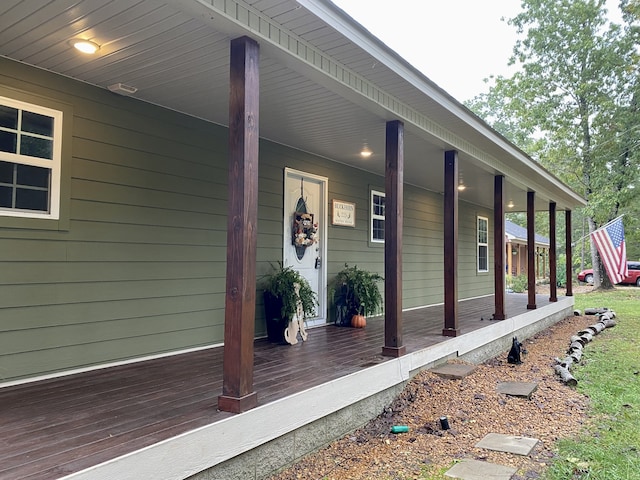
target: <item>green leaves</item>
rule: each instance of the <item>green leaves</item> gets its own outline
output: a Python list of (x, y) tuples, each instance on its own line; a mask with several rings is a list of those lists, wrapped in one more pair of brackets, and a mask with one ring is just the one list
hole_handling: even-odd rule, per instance
[(298, 300), (301, 304), (304, 318), (315, 315), (315, 309), (318, 304), (316, 293), (312, 290), (308, 282), (300, 273), (289, 266), (285, 267), (279, 262), (277, 267), (274, 266), (274, 271), (266, 277), (265, 290), (269, 291), (272, 295), (281, 299), (282, 303), (282, 309), (281, 314), (283, 318), (293, 318), (298, 308)]
[(367, 316), (380, 313), (382, 307), (383, 299), (377, 283), (385, 280), (379, 274), (360, 269), (355, 265), (350, 267), (345, 263), (345, 268), (338, 273), (335, 280), (334, 295), (334, 300), (338, 297), (342, 298), (350, 314), (359, 314)]
[(521, 68), (510, 78), (498, 77), (489, 91), (466, 104), (470, 108), (589, 201), (584, 213), (592, 227), (601, 226), (622, 213), (635, 211), (639, 193), (636, 187), (640, 178), (640, 68), (637, 47), (640, 36), (640, 30), (637, 26), (640, 13), (640, 2), (636, 0), (622, 1), (626, 25), (612, 24), (608, 18), (604, 0), (522, 0), (522, 12), (508, 21), (522, 36), (514, 46), (511, 62)]

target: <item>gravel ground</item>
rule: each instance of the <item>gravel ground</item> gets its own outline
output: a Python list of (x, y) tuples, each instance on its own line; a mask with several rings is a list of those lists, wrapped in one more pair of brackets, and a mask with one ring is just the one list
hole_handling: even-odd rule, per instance
[[(418, 479), (426, 467), (444, 468), (458, 459), (468, 458), (516, 467), (518, 471), (512, 480), (535, 479), (555, 455), (554, 444), (559, 439), (574, 436), (580, 431), (586, 419), (588, 399), (562, 383), (554, 371), (555, 357), (564, 357), (571, 336), (595, 322), (592, 316), (574, 316), (567, 319), (523, 342), (527, 352), (521, 365), (507, 364), (507, 352), (483, 363), (470, 375), (461, 380), (443, 379), (427, 371), (418, 374), (383, 413), (360, 429), (336, 441), (269, 479), (272, 480), (323, 480)], [(531, 437), (541, 440), (527, 457), (475, 448), (475, 444), (489, 433)], [(496, 384), (507, 381), (538, 382), (538, 387), (529, 400), (496, 393)], [(389, 433), (392, 425), (407, 425), (410, 432), (398, 434)], [(450, 430), (442, 430), (438, 419), (444, 415), (448, 417)], [(588, 358), (588, 344), (584, 354)], [(591, 289), (583, 286), (580, 290)]]

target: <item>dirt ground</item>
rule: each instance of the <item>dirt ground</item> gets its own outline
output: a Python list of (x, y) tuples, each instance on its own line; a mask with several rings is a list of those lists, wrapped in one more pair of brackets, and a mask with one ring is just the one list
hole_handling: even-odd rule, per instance
[[(556, 357), (564, 358), (570, 337), (596, 321), (593, 316), (573, 316), (523, 342), (527, 352), (519, 366), (507, 363), (507, 352), (483, 363), (469, 376), (461, 380), (444, 379), (426, 371), (417, 375), (383, 413), (360, 429), (336, 441), (269, 479), (272, 480), (323, 480), (418, 479), (426, 467), (442, 468), (450, 466), (457, 459), (469, 458), (518, 468), (513, 480), (535, 479), (555, 455), (554, 444), (559, 439), (574, 436), (581, 430), (586, 419), (588, 399), (563, 383), (553, 370)], [(480, 449), (473, 446), (489, 433), (532, 437), (540, 440), (529, 456), (522, 456)], [(496, 392), (497, 384), (506, 381), (537, 382), (539, 386), (530, 399), (507, 396)], [(409, 427), (408, 433), (393, 434), (390, 430), (393, 425), (405, 425)], [(447, 417), (451, 429), (443, 431), (439, 420), (442, 415)], [(584, 352), (587, 359), (589, 347), (588, 343)], [(578, 291), (592, 288), (583, 286)], [(542, 287), (536, 293), (545, 293)]]

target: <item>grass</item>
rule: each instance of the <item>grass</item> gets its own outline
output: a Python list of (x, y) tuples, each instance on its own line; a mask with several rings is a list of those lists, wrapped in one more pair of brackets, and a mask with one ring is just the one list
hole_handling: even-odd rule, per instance
[(594, 292), (576, 295), (575, 301), (577, 309), (584, 311), (584, 308), (606, 306), (616, 311), (618, 325), (603, 332), (585, 350), (583, 364), (574, 370), (574, 376), (579, 379), (578, 390), (590, 398), (590, 421), (582, 435), (578, 439), (560, 441), (557, 446), (558, 458), (545, 473), (545, 480), (627, 480), (640, 479), (640, 385), (640, 288), (628, 287), (606, 292)]

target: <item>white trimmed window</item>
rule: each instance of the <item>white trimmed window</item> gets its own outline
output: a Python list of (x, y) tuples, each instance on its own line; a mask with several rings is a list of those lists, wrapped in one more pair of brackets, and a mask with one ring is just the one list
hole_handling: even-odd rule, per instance
[(477, 266), (478, 272), (488, 272), (488, 218), (484, 217), (477, 217)]
[(385, 239), (385, 193), (373, 190), (371, 190), (371, 242), (384, 243)]
[(0, 96), (0, 215), (18, 217), (58, 219), (60, 203), (60, 183), (62, 128), (62, 112)]

